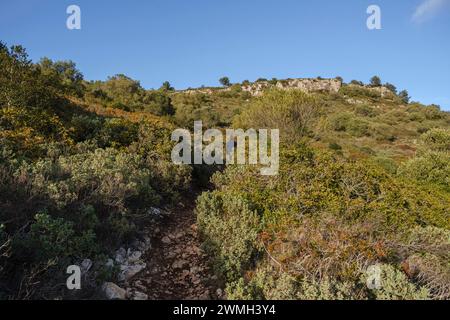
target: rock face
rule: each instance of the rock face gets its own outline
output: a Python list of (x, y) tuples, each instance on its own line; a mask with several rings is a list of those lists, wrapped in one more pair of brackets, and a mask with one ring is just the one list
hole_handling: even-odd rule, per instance
[[(337, 79), (302, 79), (292, 79), (280, 80), (275, 83), (267, 81), (259, 81), (246, 85), (242, 85), (242, 90), (249, 93), (253, 96), (258, 96), (262, 95), (263, 91), (269, 88), (275, 87), (284, 90), (300, 90), (307, 93), (317, 91), (321, 91), (337, 93), (342, 86), (342, 82)], [(228, 88), (222, 88), (213, 90), (208, 88), (190, 89), (183, 91), (183, 93), (194, 94), (202, 93), (205, 94), (211, 94), (215, 92), (222, 92), (229, 91), (232, 89)]]
[(305, 92), (324, 91), (328, 92), (337, 93), (340, 89), (342, 85), (342, 81), (335, 79), (290, 79), (286, 80), (277, 82), (276, 87), (282, 89), (297, 89)]
[(215, 90), (207, 88), (200, 88), (198, 89), (189, 89), (182, 91), (183, 93), (190, 94), (200, 94), (198, 93), (209, 95), (213, 94), (216, 91), (228, 91), (231, 89), (227, 88), (220, 88), (219, 90)]
[(372, 90), (376, 91), (380, 94), (382, 98), (384, 98), (388, 96), (392, 96), (394, 95), (393, 92), (386, 87), (384, 86), (380, 86), (382, 87), (369, 88)]
[(337, 79), (289, 79), (277, 81), (275, 85), (266, 81), (262, 81), (258, 82), (242, 87), (243, 91), (248, 92), (254, 96), (258, 96), (262, 94), (264, 90), (271, 87), (275, 87), (279, 89), (286, 90), (299, 90), (307, 93), (317, 91), (323, 91), (337, 93), (342, 86), (342, 82)]
[(111, 282), (107, 282), (103, 284), (102, 289), (104, 296), (105, 294), (106, 299), (113, 300), (124, 300), (127, 298), (127, 294), (126, 290), (123, 289), (115, 284)]
[[(306, 78), (297, 78), (293, 79), (279, 80), (275, 82), (269, 81), (259, 81), (241, 86), (242, 91), (250, 93), (253, 96), (258, 96), (262, 95), (264, 91), (270, 88), (277, 88), (283, 90), (299, 90), (308, 93), (320, 91), (331, 93), (338, 93), (343, 84), (341, 80), (337, 79)], [(230, 87), (225, 88), (206, 88), (190, 89), (178, 92), (189, 94), (198, 94), (200, 93), (210, 95), (216, 92), (224, 92), (231, 91)], [(360, 87), (371, 90), (378, 93), (383, 98), (391, 96), (394, 96), (393, 92), (384, 86), (374, 87), (367, 85), (347, 84), (350, 86)], [(156, 215), (157, 215), (157, 212), (152, 212)]]

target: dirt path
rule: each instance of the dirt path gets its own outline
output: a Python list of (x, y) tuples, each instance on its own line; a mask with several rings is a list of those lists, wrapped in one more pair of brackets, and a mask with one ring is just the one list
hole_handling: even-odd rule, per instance
[(198, 236), (194, 208), (194, 200), (186, 202), (184, 207), (176, 210), (162, 221), (160, 230), (152, 240), (152, 248), (144, 259), (147, 264), (146, 272), (138, 276), (134, 281), (134, 287), (146, 293), (151, 300), (162, 300), (179, 299), (183, 300), (212, 299), (220, 299), (222, 292), (216, 287), (217, 279), (209, 268), (209, 263), (207, 255), (200, 248), (201, 243)]

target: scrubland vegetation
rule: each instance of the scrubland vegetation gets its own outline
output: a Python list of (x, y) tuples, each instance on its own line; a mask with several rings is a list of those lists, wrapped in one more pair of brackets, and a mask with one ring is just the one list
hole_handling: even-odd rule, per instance
[[(381, 79), (373, 77), (369, 87), (356, 81), (344, 85), (338, 93), (319, 92), (308, 94), (294, 90), (268, 89), (261, 97), (254, 97), (224, 76), (220, 82), (230, 90), (210, 89), (211, 93), (175, 91), (167, 81), (157, 90), (145, 90), (138, 81), (117, 74), (104, 81), (85, 81), (73, 62), (54, 62), (46, 58), (35, 64), (30, 62), (23, 48), (0, 46), (0, 299), (20, 299), (65, 297), (65, 266), (88, 257), (96, 261), (104, 260), (108, 252), (132, 238), (143, 224), (151, 223), (150, 207), (173, 207), (187, 194), (192, 194), (194, 184), (207, 189), (197, 199), (196, 214), (205, 249), (214, 260), (214, 268), (230, 299), (450, 299), (450, 115), (434, 105), (428, 106), (409, 101), (408, 93), (388, 84), (389, 93), (381, 94)], [(276, 176), (261, 176), (256, 166), (228, 166), (223, 169), (173, 165), (170, 158), (172, 130), (178, 127), (192, 128), (194, 120), (203, 120), (204, 127), (279, 128), (281, 132), (280, 173)], [(381, 289), (368, 289), (367, 268), (377, 265), (381, 273)], [(108, 279), (110, 271), (99, 268), (95, 273), (98, 282)]]
[[(172, 124), (156, 116), (171, 110), (170, 98), (165, 91), (145, 92), (137, 82), (122, 76), (113, 77), (105, 83), (86, 83), (73, 63), (54, 63), (46, 59), (38, 64), (32, 64), (21, 47), (7, 48), (3, 45), (0, 49), (0, 128), (0, 240), (0, 291), (4, 297), (23, 298), (44, 297), (48, 294), (57, 296), (64, 288), (53, 287), (58, 283), (64, 283), (65, 267), (72, 262), (88, 257), (102, 260), (102, 254), (133, 235), (142, 220), (148, 219), (150, 208), (176, 203), (181, 193), (190, 187), (191, 168), (172, 165), (170, 158)], [(148, 110), (154, 113), (141, 112)]]

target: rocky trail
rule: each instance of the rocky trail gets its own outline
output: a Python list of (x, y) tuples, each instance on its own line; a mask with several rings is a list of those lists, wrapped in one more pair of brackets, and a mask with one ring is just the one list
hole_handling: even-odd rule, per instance
[(159, 228), (155, 230), (154, 235), (151, 240), (152, 247), (142, 259), (146, 264), (145, 270), (131, 279), (131, 290), (144, 293), (149, 300), (167, 300), (176, 299), (185, 300), (222, 299), (222, 291), (217, 285), (217, 278), (209, 268), (208, 256), (201, 248), (201, 242), (198, 234), (194, 209), (195, 204), (193, 199), (187, 201), (168, 215), (164, 215)]

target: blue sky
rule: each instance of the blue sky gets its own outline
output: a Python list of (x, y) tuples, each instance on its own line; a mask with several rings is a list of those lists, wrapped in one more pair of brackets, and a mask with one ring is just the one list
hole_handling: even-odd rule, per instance
[[(166, 0), (162, 1), (142, 0), (115, 1), (97, 0), (16, 0), (7, 2), (3, 0), (0, 4), (0, 39), (8, 44), (21, 44), (26, 47), (33, 61), (45, 56), (55, 60), (73, 60), (88, 80), (105, 79), (110, 75), (122, 73), (139, 80), (145, 88), (157, 88), (167, 79), (178, 89), (218, 84), (217, 78), (226, 75), (233, 81), (254, 80), (260, 77), (270, 78), (307, 77), (330, 77), (341, 76), (347, 81), (358, 79), (366, 82), (375, 74), (402, 89), (408, 89), (413, 99), (428, 104), (435, 103), (450, 111), (450, 0), (307, 0)], [(71, 3), (80, 6), (82, 14), (82, 30), (68, 30), (66, 26), (66, 9)], [(382, 30), (367, 30), (367, 7), (371, 4), (379, 4), (382, 14)]]

